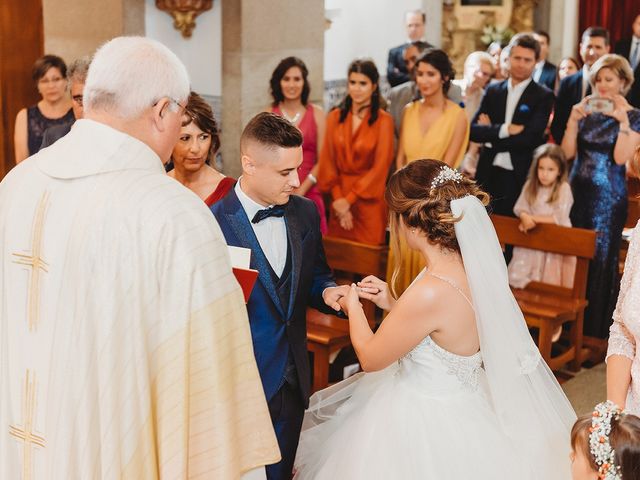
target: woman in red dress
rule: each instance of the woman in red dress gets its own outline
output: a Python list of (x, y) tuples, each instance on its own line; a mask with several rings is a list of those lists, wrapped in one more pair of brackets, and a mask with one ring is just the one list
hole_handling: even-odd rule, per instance
[(271, 112), (282, 116), (296, 126), (301, 132), (303, 136), (303, 161), (298, 171), (301, 186), (296, 190), (296, 194), (305, 196), (314, 202), (318, 211), (321, 223), (320, 227), (323, 234), (327, 233), (327, 226), (324, 202), (321, 194), (316, 187), (318, 171), (317, 159), (319, 154), (324, 133), (325, 121), (325, 115), (323, 109), (319, 106), (308, 102), (310, 91), (307, 68), (303, 61), (296, 57), (287, 57), (281, 61), (273, 72), (270, 83), (272, 97)]
[(186, 107), (179, 139), (174, 148), (171, 159), (175, 168), (167, 173), (198, 195), (209, 206), (223, 198), (235, 184), (235, 179), (230, 178), (215, 170), (210, 164), (220, 146), (217, 124), (213, 115), (213, 111), (207, 102), (195, 92), (191, 92)]

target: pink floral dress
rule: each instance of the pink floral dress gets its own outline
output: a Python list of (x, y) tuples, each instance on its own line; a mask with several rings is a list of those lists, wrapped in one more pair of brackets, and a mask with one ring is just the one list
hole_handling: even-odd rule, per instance
[[(533, 281), (572, 288), (576, 262), (575, 257), (516, 247), (513, 251), (513, 257), (508, 267), (509, 281), (510, 285), (517, 288), (524, 288), (529, 282)], [(537, 198), (530, 204), (525, 193), (526, 184), (514, 207), (514, 213), (518, 216), (524, 212), (537, 216), (552, 216), (557, 225), (571, 227), (571, 222), (569, 216), (573, 202), (573, 198), (570, 185), (566, 182), (560, 185), (557, 201), (551, 203), (547, 202), (553, 187), (540, 187), (537, 193)]]

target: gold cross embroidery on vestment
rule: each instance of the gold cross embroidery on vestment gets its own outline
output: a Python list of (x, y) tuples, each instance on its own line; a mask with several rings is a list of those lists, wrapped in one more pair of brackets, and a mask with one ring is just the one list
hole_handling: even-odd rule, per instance
[(40, 271), (48, 272), (48, 264), (42, 257), (42, 245), (44, 222), (49, 194), (46, 190), (41, 197), (36, 211), (32, 227), (31, 250), (31, 254), (14, 253), (14, 263), (25, 265), (31, 269), (30, 274), (28, 297), (28, 313), (27, 317), (29, 332), (37, 329), (39, 317), (40, 303)]
[(36, 411), (36, 383), (35, 374), (31, 375), (29, 370), (27, 370), (25, 384), (22, 409), (23, 411), (23, 426), (9, 426), (9, 434), (15, 437), (23, 443), (23, 451), (22, 480), (31, 480), (32, 476), (32, 450), (34, 446), (45, 448), (45, 438), (35, 433), (33, 424)]

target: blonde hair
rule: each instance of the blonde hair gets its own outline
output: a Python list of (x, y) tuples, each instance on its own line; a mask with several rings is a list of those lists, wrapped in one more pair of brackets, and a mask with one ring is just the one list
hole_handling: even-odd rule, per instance
[(598, 74), (602, 69), (607, 68), (611, 70), (625, 83), (622, 91), (622, 95), (626, 95), (630, 89), (634, 81), (634, 73), (628, 61), (622, 56), (615, 54), (605, 54), (594, 63), (590, 70), (590, 83), (595, 90), (596, 79)]
[(567, 163), (563, 152), (559, 145), (551, 144), (544, 144), (537, 147), (533, 154), (533, 160), (530, 167), (527, 180), (523, 188), (527, 200), (531, 205), (535, 202), (540, 187), (541, 187), (538, 176), (538, 166), (541, 159), (548, 158), (552, 160), (560, 170), (556, 181), (553, 186), (551, 193), (546, 203), (554, 203), (558, 199), (560, 187), (567, 179)]
[[(396, 253), (400, 251), (400, 228), (401, 222), (405, 227), (419, 229), (424, 232), (428, 241), (452, 252), (461, 253), (455, 232), (455, 223), (462, 219), (453, 215), (450, 204), (452, 200), (469, 195), (477, 196), (485, 206), (489, 204), (489, 195), (480, 189), (475, 182), (465, 177), (457, 181), (450, 180), (431, 188), (431, 184), (446, 165), (442, 161), (422, 159), (413, 161), (394, 173), (388, 183), (385, 193), (385, 199), (389, 209), (390, 221), (390, 229), (392, 233), (392, 247)], [(392, 292), (396, 295), (395, 284), (402, 267), (399, 256), (395, 254), (395, 263), (391, 283)]]
[(463, 71), (465, 79), (466, 79), (469, 73), (470, 69), (478, 65), (484, 64), (490, 67), (491, 71), (491, 76), (493, 76), (495, 72), (495, 65), (492, 57), (489, 53), (482, 51), (474, 51), (467, 56), (464, 63), (464, 67)]

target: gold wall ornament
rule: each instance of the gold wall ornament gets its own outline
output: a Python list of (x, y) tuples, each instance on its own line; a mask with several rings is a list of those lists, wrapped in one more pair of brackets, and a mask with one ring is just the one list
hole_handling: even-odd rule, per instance
[(181, 32), (184, 38), (190, 38), (196, 25), (195, 19), (200, 14), (212, 8), (213, 0), (156, 0), (156, 7), (160, 10), (167, 12), (174, 18), (174, 27)]

